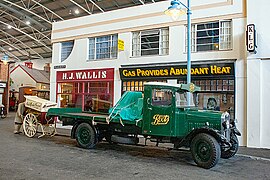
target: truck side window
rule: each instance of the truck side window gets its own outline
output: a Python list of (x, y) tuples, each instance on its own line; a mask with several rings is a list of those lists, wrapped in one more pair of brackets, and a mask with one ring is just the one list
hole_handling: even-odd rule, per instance
[(172, 91), (168, 89), (153, 89), (152, 92), (152, 105), (157, 106), (170, 106), (172, 103)]
[(187, 98), (186, 93), (182, 92), (181, 93), (177, 92), (176, 92), (175, 96), (176, 100), (175, 103), (176, 101), (176, 107), (182, 107), (187, 106), (187, 101), (186, 96)]

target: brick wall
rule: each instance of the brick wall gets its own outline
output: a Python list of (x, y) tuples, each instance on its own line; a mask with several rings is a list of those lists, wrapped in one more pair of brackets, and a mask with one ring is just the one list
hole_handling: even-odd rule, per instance
[(3, 64), (5, 63), (0, 62), (0, 81), (2, 81), (7, 82), (8, 70), (8, 64)]

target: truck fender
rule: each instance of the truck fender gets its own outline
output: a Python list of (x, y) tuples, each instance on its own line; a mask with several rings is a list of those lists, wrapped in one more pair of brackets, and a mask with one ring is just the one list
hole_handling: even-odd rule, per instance
[(204, 133), (208, 134), (212, 136), (220, 143), (226, 143), (230, 144), (224, 136), (218, 133), (218, 132), (211, 128), (207, 127), (200, 127), (202, 128), (197, 128), (193, 130), (187, 135), (185, 139), (186, 139), (186, 140), (190, 145), (191, 140), (198, 134), (200, 133)]
[(232, 132), (237, 135), (240, 136), (241, 136), (241, 134), (239, 130), (235, 127), (235, 128), (232, 129)]

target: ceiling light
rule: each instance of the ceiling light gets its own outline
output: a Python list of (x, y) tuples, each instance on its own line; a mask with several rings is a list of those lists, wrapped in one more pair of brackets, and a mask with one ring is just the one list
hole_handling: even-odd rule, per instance
[(28, 25), (30, 25), (31, 24), (29, 20), (27, 20), (26, 23)]
[(7, 28), (10, 29), (13, 27), (10, 25), (8, 25)]
[(78, 9), (77, 8), (74, 12), (76, 13), (74, 14), (79, 14), (80, 13)]

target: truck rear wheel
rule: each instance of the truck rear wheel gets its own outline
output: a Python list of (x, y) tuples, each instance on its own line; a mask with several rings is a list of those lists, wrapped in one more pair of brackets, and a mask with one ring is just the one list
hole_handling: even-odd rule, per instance
[(221, 153), (221, 157), (225, 159), (228, 159), (232, 157), (237, 153), (239, 146), (239, 144), (237, 136), (235, 134), (231, 134), (231, 139), (230, 141), (232, 145), (232, 147), (229, 147), (231, 148), (225, 151), (222, 151)]
[(200, 133), (193, 138), (191, 144), (191, 152), (194, 160), (197, 165), (206, 169), (207, 169), (211, 168), (216, 165), (220, 158), (221, 150), (220, 151), (220, 146), (216, 139), (210, 135), (209, 134), (201, 133)]
[(95, 132), (94, 128), (87, 123), (82, 123), (77, 127), (75, 135), (76, 136), (76, 140), (80, 148), (81, 147), (86, 149), (90, 149), (94, 148), (97, 142), (96, 136), (96, 132)]

